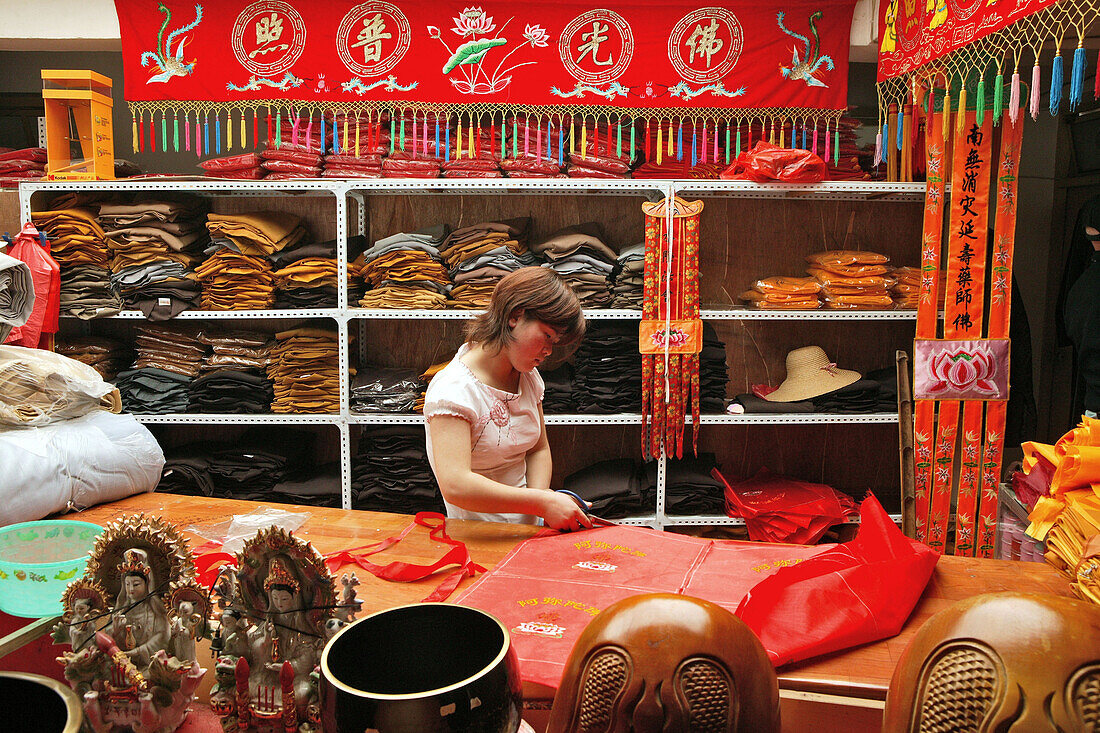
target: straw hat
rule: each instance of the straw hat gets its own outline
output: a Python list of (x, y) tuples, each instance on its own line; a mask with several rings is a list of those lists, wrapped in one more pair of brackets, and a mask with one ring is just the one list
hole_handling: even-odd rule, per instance
[(786, 378), (776, 390), (766, 395), (764, 399), (774, 402), (792, 402), (806, 400), (823, 395), (854, 383), (862, 377), (859, 373), (851, 370), (839, 369), (828, 357), (823, 349), (817, 346), (807, 346), (790, 351), (786, 358)]

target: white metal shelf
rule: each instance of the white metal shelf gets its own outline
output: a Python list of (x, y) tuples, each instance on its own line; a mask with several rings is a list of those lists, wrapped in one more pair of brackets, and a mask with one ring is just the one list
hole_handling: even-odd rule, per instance
[[(344, 310), (336, 308), (327, 308), (323, 309), (298, 309), (232, 310), (184, 310), (169, 320), (183, 319), (187, 320), (226, 319), (296, 319), (325, 317), (326, 318), (341, 318), (344, 314)], [(142, 312), (137, 310), (124, 310), (116, 315), (83, 320), (106, 320), (113, 319), (136, 320), (148, 320)], [(64, 315), (60, 317), (76, 320), (81, 320), (75, 316)], [(148, 321), (155, 324), (164, 324), (166, 321)]]
[[(353, 307), (346, 310), (347, 316), (353, 318), (388, 319), (471, 320), (485, 311), (481, 309), (462, 310), (456, 309), (366, 309)], [(623, 309), (584, 309), (585, 318), (589, 320), (641, 320), (641, 310)]]
[(349, 179), (345, 181), (350, 194), (355, 197), (383, 194), (421, 194), (452, 195), (465, 193), (486, 195), (501, 194), (571, 194), (594, 193), (604, 195), (637, 195), (664, 194), (672, 182), (667, 180), (599, 179), (577, 179), (501, 178), (492, 179), (474, 178), (383, 179)]
[(852, 424), (898, 423), (898, 413), (843, 414), (829, 413), (798, 413), (747, 414), (729, 415), (703, 414), (700, 419), (701, 424), (718, 425), (757, 424), (831, 424), (835, 423)]
[(742, 308), (730, 308), (728, 309), (701, 309), (702, 320), (854, 320), (858, 321), (871, 320), (916, 320), (916, 310), (836, 310), (828, 309), (806, 310), (777, 310)]
[(736, 198), (783, 199), (804, 199), (861, 201), (916, 202), (924, 199), (926, 183), (877, 182), (865, 181), (825, 181), (814, 184), (760, 183), (738, 180), (700, 180), (677, 180), (669, 182), (678, 194), (685, 193), (696, 195)]
[(344, 419), (338, 413), (314, 414), (225, 414), (201, 413), (144, 414), (129, 413), (140, 422), (146, 424), (240, 424), (323, 424), (340, 425)]

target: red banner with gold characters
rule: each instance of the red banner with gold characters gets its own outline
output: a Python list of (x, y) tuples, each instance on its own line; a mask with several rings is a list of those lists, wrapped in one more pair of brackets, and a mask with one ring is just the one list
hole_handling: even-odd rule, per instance
[(985, 37), (997, 32), (1036, 12), (1055, 4), (1060, 0), (882, 0), (880, 4), (879, 35), (878, 80), (883, 81), (899, 76)]
[(665, 110), (693, 117), (717, 117), (730, 110), (842, 110), (846, 104), (849, 34), (855, 0), (792, 0), (763, 4), (747, 0), (710, 4), (680, 0), (620, 2), (606, 8), (581, 0), (551, 2), (403, 0), (370, 0), (361, 3), (294, 0), (225, 0), (203, 4), (173, 0), (115, 0), (122, 36), (126, 98), (135, 109), (218, 109), (297, 104), (332, 110), (429, 108), (488, 114), (516, 109), (541, 112), (581, 110), (585, 107), (623, 111)]

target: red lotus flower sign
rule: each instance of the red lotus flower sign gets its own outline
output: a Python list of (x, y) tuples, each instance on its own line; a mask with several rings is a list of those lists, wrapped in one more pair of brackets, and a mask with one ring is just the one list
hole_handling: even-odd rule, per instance
[(985, 340), (916, 340), (915, 345), (914, 376), (914, 395), (916, 399), (961, 400), (1008, 400), (1009, 341), (1005, 339)]

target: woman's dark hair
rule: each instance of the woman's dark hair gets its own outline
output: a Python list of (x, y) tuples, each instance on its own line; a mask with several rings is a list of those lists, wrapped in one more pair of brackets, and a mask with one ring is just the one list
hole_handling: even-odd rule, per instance
[(487, 310), (466, 325), (467, 340), (480, 344), (491, 352), (498, 352), (513, 340), (508, 321), (518, 311), (527, 318), (543, 322), (562, 334), (557, 348), (564, 348), (568, 354), (585, 333), (585, 321), (580, 303), (572, 288), (553, 269), (540, 267), (525, 267), (508, 274), (497, 283)]

